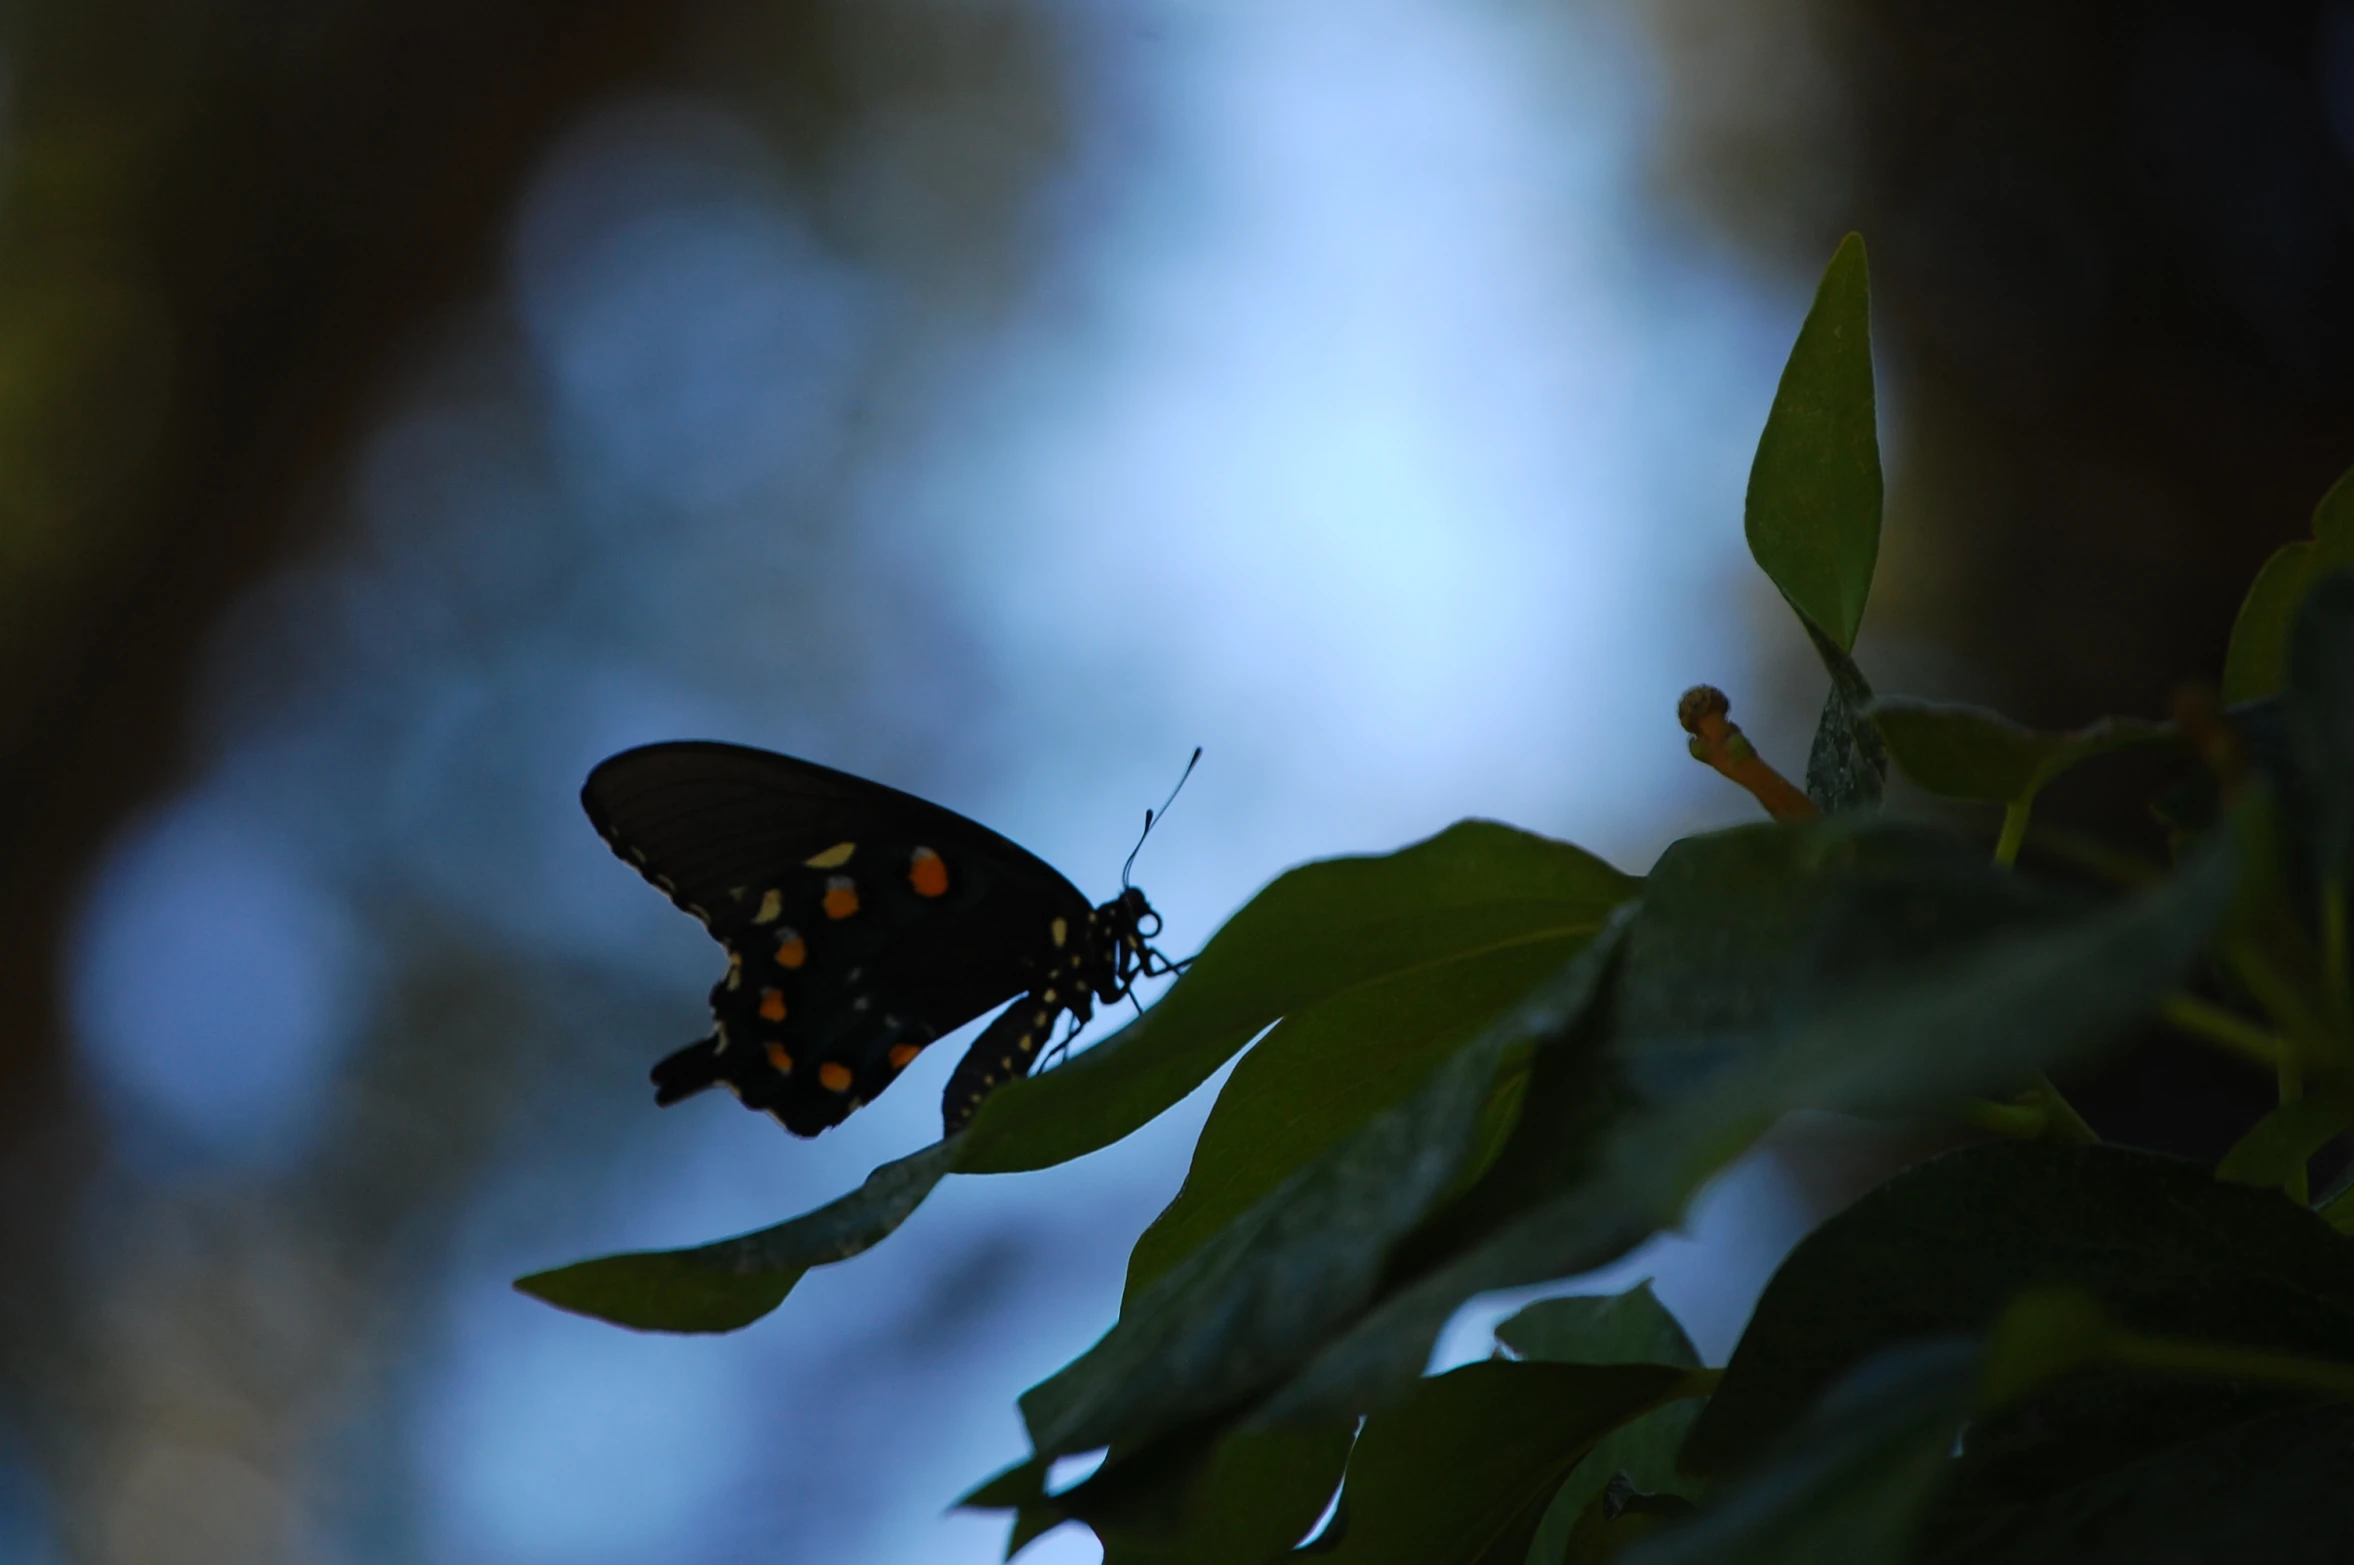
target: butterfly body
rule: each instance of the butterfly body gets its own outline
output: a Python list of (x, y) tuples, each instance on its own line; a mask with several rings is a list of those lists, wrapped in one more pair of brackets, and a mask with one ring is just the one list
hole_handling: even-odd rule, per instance
[(1010, 998), (1019, 1001), (984, 1030), (952, 1076), (942, 1105), (945, 1130), (955, 1132), (996, 1084), (1028, 1072), (1064, 1013), (1084, 1023), (1096, 1002), (1124, 998), (1139, 975), (1166, 969), (1144, 940), (1157, 921), (1138, 890), (1096, 907), (1052, 867), (985, 827), (912, 795), (805, 761), (731, 744), (684, 742), (640, 747), (601, 762), (583, 786), (583, 805), (607, 844), (707, 928), (729, 954), (726, 972), (712, 990), (713, 1034), (666, 1057), (652, 1071), (659, 1104), (720, 1084), (802, 1137), (827, 1129), (887, 1088), (933, 1041)]

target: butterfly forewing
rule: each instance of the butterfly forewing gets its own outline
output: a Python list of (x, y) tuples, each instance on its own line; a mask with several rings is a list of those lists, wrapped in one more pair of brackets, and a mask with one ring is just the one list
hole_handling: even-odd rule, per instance
[(1084, 927), (1089, 908), (1074, 886), (1035, 856), (965, 817), (880, 784), (769, 752), (716, 743), (676, 743), (627, 751), (596, 767), (583, 790), (584, 806), (608, 844), (705, 925), (730, 953), (727, 974), (712, 991), (715, 1037), (666, 1060), (655, 1078), (665, 1101), (717, 1080), (805, 1136), (832, 1125), (889, 1085), (927, 1043), (1029, 987), (1051, 952), (1050, 929)]

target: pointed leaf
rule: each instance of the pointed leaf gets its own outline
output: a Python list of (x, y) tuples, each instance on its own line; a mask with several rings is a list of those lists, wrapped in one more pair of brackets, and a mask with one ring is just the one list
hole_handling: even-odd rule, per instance
[(1601, 1296), (1569, 1296), (1536, 1301), (1495, 1327), (1497, 1339), (1522, 1358), (1571, 1363), (1661, 1363), (1696, 1369), (1700, 1359), (1679, 1322), (1656, 1298), (1648, 1279), (1621, 1294)]
[(616, 1254), (534, 1274), (517, 1280), (515, 1288), (565, 1310), (641, 1330), (693, 1333), (736, 1331), (777, 1307), (807, 1269), (856, 1255), (887, 1237), (914, 1211), (948, 1169), (957, 1147), (952, 1137), (873, 1171), (859, 1189), (787, 1223), (728, 1240), (684, 1250)]
[(1883, 697), (1868, 712), (1898, 766), (1917, 785), (1936, 796), (1999, 805), (2030, 799), (2055, 777), (2082, 761), (2122, 748), (2175, 740), (2173, 725), (2131, 718), (2110, 717), (2068, 732), (2036, 731), (1984, 708), (1905, 697)]
[(1622, 1364), (1602, 1366), (1489, 1361), (1424, 1380), (1404, 1402), (1369, 1417), (1350, 1462), (1341, 1500), (1348, 1526), (1332, 1556), (1337, 1565), (1469, 1565), (1488, 1558), (1524, 1556), (1544, 1507), (1569, 1471), (1607, 1434), (1688, 1389), (1688, 1372), (1674, 1366)]
[(2314, 511), (2312, 539), (2283, 545), (2263, 566), (2241, 606), (2231, 636), (2223, 680), (2223, 700), (2234, 705), (2276, 694), (2286, 682), (2291, 628), (2310, 582), (2332, 571), (2354, 567), (2354, 469), (2335, 482)]
[(1015, 1512), (1003, 1558), (1011, 1560), (1033, 1540), (1072, 1518), (1057, 1497), (1047, 1494), (1046, 1485), (1052, 1464), (1049, 1460), (1033, 1457), (1001, 1471), (956, 1500), (950, 1509), (1009, 1510)]
[(1117, 1452), (1085, 1480), (1056, 1496), (1044, 1493), (1045, 1460), (1035, 1459), (1002, 1473), (958, 1502), (959, 1508), (1016, 1510), (1007, 1558), (1063, 1521), (1076, 1520), (1091, 1528), (1103, 1546), (1105, 1565), (1251, 1565), (1283, 1559), (1320, 1516), (1338, 1486), (1355, 1436), (1354, 1420), (1296, 1429), (1246, 1430), (1209, 1438), (1178, 1438), (1128, 1458)]
[(1226, 923), (1187, 972), (1146, 1015), (1061, 1068), (994, 1091), (964, 1136), (958, 1172), (1009, 1172), (1050, 1166), (1117, 1141), (1177, 1102), (1279, 1016), (1411, 968), (1532, 941), (1593, 933), (1638, 883), (1573, 846), (1486, 821), (1467, 821), (1387, 857), (1334, 859), (1305, 865), (1280, 876)]
[(1870, 587), (1879, 541), (1883, 495), (1869, 339), (1869, 282), (1863, 241), (1850, 233), (1827, 267), (1780, 382), (1747, 485), (1745, 528), (1752, 556), (1797, 612), (1842, 652), (1852, 650)]

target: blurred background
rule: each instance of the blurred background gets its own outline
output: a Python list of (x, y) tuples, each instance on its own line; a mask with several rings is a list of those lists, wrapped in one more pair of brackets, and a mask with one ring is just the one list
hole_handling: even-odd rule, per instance
[[(1307, 856), (1388, 849), (1474, 813), (1564, 835), (1639, 871), (1670, 837), (1746, 818), (1745, 800), (1688, 759), (1670, 713), (1686, 683), (1720, 682), (1767, 753), (1797, 769), (1821, 679), (1739, 538), (1747, 460), (1818, 269), (1847, 228), (1871, 242), (1890, 514), (1862, 659), (1883, 688), (1997, 702), (2047, 724), (2162, 707), (2177, 681), (2215, 670), (2241, 587), (2354, 453), (2354, 5), (1912, 6), (1889, 0), (600, 0), (23, 0), (0, 32), (0, 766), (11, 844), (0, 886), (0, 1560), (47, 1562), (994, 1560), (1004, 1523), (942, 1507), (1023, 1449), (1012, 1399), (1110, 1322), (1129, 1241), (1175, 1189), (1208, 1093), (1117, 1149), (1043, 1176), (950, 1182), (901, 1234), (729, 1339), (634, 1337), (511, 1294), (512, 1275), (596, 1252), (706, 1240), (805, 1210), (933, 1135), (947, 1049), (839, 1131), (803, 1144), (721, 1098), (654, 1112), (645, 1067), (699, 1031), (718, 950), (596, 842), (573, 802), (586, 767), (626, 744), (699, 734), (773, 746), (906, 786), (991, 823), (1107, 896), (1138, 824), (1198, 742), (1209, 755), (1137, 870), (1185, 950), (1274, 872)], [(1721, 1356), (1766, 1271), (1848, 1177), (1828, 1155), (1757, 1159), (1638, 1265)], [(2085, 1084), (2103, 1129), (2193, 1152), (2214, 1134), (2195, 1108), (2266, 1090), (2153, 1041), (2140, 1085)], [(1031, 1557), (1092, 1558), (1068, 1530)]]

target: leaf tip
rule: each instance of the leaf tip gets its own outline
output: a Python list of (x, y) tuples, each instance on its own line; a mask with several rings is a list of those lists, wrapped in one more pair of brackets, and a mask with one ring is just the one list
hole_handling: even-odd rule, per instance
[(601, 1257), (526, 1275), (513, 1281), (514, 1290), (564, 1311), (633, 1330), (685, 1334), (717, 1334), (741, 1329), (777, 1308), (802, 1273), (800, 1269), (747, 1275), (694, 1265), (677, 1253), (647, 1252)]

